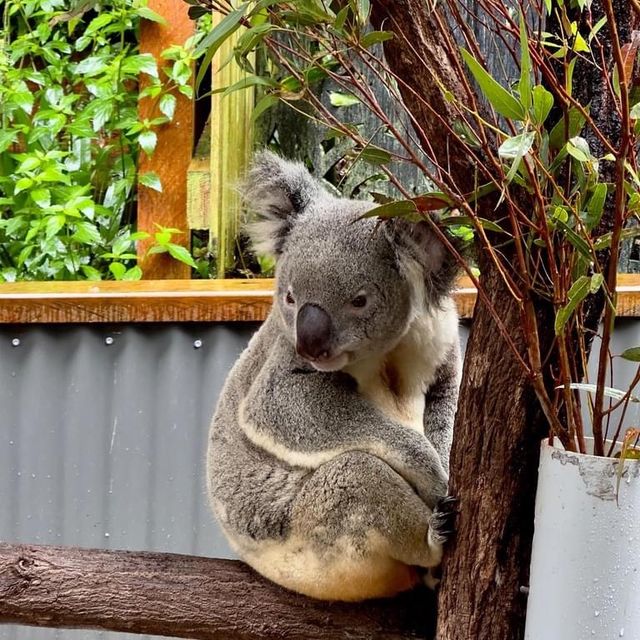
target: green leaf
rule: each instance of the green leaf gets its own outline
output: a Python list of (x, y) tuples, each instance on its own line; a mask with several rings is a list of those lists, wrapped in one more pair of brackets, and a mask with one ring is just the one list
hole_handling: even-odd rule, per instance
[(251, 117), (251, 121), (254, 122), (265, 112), (269, 109), (273, 107), (281, 101), (278, 96), (271, 94), (267, 94), (261, 98), (255, 106), (252, 113)]
[(546, 120), (553, 106), (554, 100), (552, 94), (541, 85), (538, 85), (533, 88), (532, 95), (533, 102), (532, 117), (534, 124), (541, 126)]
[(386, 150), (373, 146), (369, 146), (365, 148), (358, 154), (359, 158), (371, 164), (377, 165), (388, 164), (391, 160), (391, 154)]
[(593, 260), (593, 255), (588, 243), (571, 228), (567, 224), (560, 220), (556, 220), (557, 228), (561, 229), (569, 241), (583, 258), (589, 261)]
[(141, 268), (137, 265), (127, 270), (122, 277), (122, 281), (137, 281), (141, 279), (143, 274)]
[(92, 123), (93, 131), (97, 132), (101, 130), (110, 119), (113, 112), (113, 104), (111, 100), (100, 100), (94, 102), (93, 116)]
[(159, 78), (157, 63), (152, 54), (148, 53), (127, 56), (124, 60), (121, 66), (121, 72), (130, 76), (135, 76), (144, 73), (154, 78)]
[[(611, 231), (599, 237), (594, 243), (594, 250), (599, 251), (611, 247), (612, 237)], [(620, 241), (633, 238), (640, 236), (640, 228), (636, 227), (632, 227), (621, 230)]]
[[(567, 386), (571, 389), (589, 392), (592, 393), (596, 393), (598, 388), (596, 384), (588, 383), (571, 383)], [(603, 389), (603, 394), (608, 397), (618, 400), (621, 400), (625, 398), (626, 392), (612, 387), (605, 386)], [(635, 396), (631, 395), (629, 399), (633, 402), (640, 402), (640, 399)], [(560, 390), (566, 386), (562, 385), (555, 388)]]
[(102, 242), (102, 238), (99, 231), (95, 225), (90, 222), (83, 221), (76, 223), (76, 230), (72, 237), (79, 242), (90, 245), (100, 245)]
[(476, 224), (479, 224), (485, 230), (497, 233), (508, 234), (504, 229), (494, 222), (483, 218), (476, 218), (477, 222), (468, 216), (460, 215), (456, 215), (441, 219), (440, 224), (447, 226), (462, 225), (470, 226), (475, 228)]
[(422, 219), (419, 214), (415, 203), (410, 200), (402, 200), (394, 202), (386, 203), (371, 209), (361, 217), (366, 218), (377, 217), (386, 219), (399, 217), (413, 221), (418, 221)]
[(48, 239), (56, 235), (64, 226), (66, 221), (66, 217), (61, 214), (57, 215), (51, 216), (47, 219), (46, 230), (46, 235)]
[(109, 270), (113, 275), (116, 280), (122, 280), (127, 270), (125, 266), (121, 263), (117, 262), (112, 262), (109, 266)]
[(141, 133), (138, 139), (140, 146), (148, 156), (152, 155), (156, 147), (157, 141), (157, 135), (154, 131), (148, 130)]
[(636, 362), (640, 362), (640, 347), (633, 347), (625, 350), (620, 356), (624, 359)]
[(330, 103), (335, 107), (347, 107), (355, 105), (360, 104), (361, 100), (352, 94), (348, 94), (332, 91), (329, 93)]
[(105, 56), (89, 56), (77, 64), (75, 70), (76, 75), (91, 77), (105, 71), (107, 67)]
[(182, 246), (172, 243), (168, 243), (166, 247), (170, 255), (175, 259), (196, 269), (196, 265), (188, 249)]
[(560, 335), (571, 315), (579, 304), (588, 294), (590, 290), (591, 279), (586, 276), (582, 276), (574, 282), (567, 295), (568, 299), (567, 304), (558, 311), (556, 317), (554, 326), (556, 335)]
[(600, 273), (596, 273), (591, 276), (590, 289), (590, 294), (595, 294), (601, 287), (604, 281), (604, 276)]
[(18, 132), (15, 130), (6, 129), (2, 129), (0, 132), (0, 153), (4, 152), (8, 147), (14, 143), (17, 138)]
[(227, 14), (200, 42), (196, 47), (194, 53), (194, 57), (198, 57), (206, 52), (202, 62), (201, 67), (196, 80), (196, 86), (199, 87), (203, 79), (206, 74), (210, 63), (213, 57), (222, 44), (239, 28), (240, 23), (246, 12), (249, 6), (250, 2), (244, 2), (236, 9)]
[(141, 18), (155, 22), (163, 25), (167, 25), (167, 21), (164, 17), (147, 6), (142, 6), (137, 9), (137, 13)]
[(35, 156), (29, 156), (23, 160), (19, 166), (16, 170), (16, 173), (26, 173), (40, 166), (42, 162), (41, 159)]
[(360, 45), (365, 48), (368, 48), (374, 45), (394, 38), (393, 32), (387, 31), (373, 31), (365, 34), (360, 40)]
[(520, 96), (520, 101), (525, 110), (528, 111), (532, 105), (531, 80), (531, 61), (529, 52), (527, 28), (526, 22), (522, 13), (520, 16), (520, 42), (521, 54), (520, 65), (521, 71), (518, 85), (518, 89)]
[(235, 92), (254, 86), (265, 86), (271, 88), (277, 86), (277, 82), (270, 78), (255, 75), (251, 75), (243, 78), (239, 81), (228, 87), (222, 92), (222, 97), (225, 97)]
[(533, 144), (535, 137), (535, 132), (529, 131), (506, 139), (500, 146), (498, 150), (498, 153), (500, 157), (507, 159), (521, 158), (529, 152)]
[(115, 18), (114, 14), (110, 12), (106, 12), (101, 13), (95, 18), (90, 22), (85, 31), (85, 35), (92, 35), (97, 31), (110, 24)]
[(567, 152), (573, 157), (580, 162), (589, 162), (592, 158), (588, 143), (583, 137), (576, 136), (568, 140), (566, 146)]
[(86, 276), (87, 280), (94, 281), (98, 281), (102, 280), (102, 276), (101, 272), (97, 269), (88, 265), (81, 265), (80, 269), (81, 269), (82, 273)]
[(152, 189), (158, 192), (162, 192), (163, 188), (159, 176), (154, 172), (150, 171), (139, 175), (138, 179), (140, 184), (147, 187)]
[(14, 194), (16, 195), (21, 192), (31, 187), (34, 183), (33, 179), (26, 177), (20, 179), (15, 183), (14, 188)]
[(35, 204), (44, 209), (49, 207), (51, 203), (51, 194), (49, 190), (44, 188), (38, 188), (32, 190), (29, 195)]
[(496, 111), (496, 112), (505, 117), (514, 120), (524, 120), (526, 116), (526, 112), (518, 100), (498, 83), (473, 57), (466, 49), (462, 48), (461, 53), (466, 63), (484, 95)]
[(560, 149), (565, 146), (567, 140), (578, 135), (581, 132), (585, 122), (584, 116), (575, 108), (570, 108), (568, 114), (568, 136), (565, 136), (565, 120), (562, 119), (554, 126), (549, 135), (549, 147), (555, 149)]
[(587, 213), (585, 221), (586, 228), (590, 231), (597, 227), (601, 219), (607, 194), (607, 185), (603, 183), (597, 183), (593, 190), (593, 193), (587, 205)]

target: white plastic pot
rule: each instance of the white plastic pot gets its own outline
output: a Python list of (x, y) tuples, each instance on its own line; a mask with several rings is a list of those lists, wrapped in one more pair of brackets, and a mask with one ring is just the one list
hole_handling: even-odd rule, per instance
[(550, 446), (545, 440), (542, 444), (535, 513), (535, 524), (526, 625), (525, 640), (619, 640), (640, 640), (640, 461), (625, 461), (617, 501), (615, 496), (619, 460), (572, 453)]

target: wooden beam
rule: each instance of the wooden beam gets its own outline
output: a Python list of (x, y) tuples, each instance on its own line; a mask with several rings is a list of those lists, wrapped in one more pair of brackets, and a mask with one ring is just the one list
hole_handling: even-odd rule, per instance
[[(0, 324), (48, 323), (181, 322), (264, 321), (271, 307), (275, 281), (268, 279), (247, 280), (168, 280), (129, 282), (100, 281), (0, 283)], [(618, 317), (640, 317), (640, 274), (618, 274)], [(472, 318), (477, 293), (468, 278), (461, 278), (455, 296), (460, 319)]]
[[(253, 144), (251, 115), (254, 107), (254, 87), (248, 86), (231, 94), (215, 93), (211, 96), (210, 141), (211, 146), (209, 183), (210, 187), (209, 219), (210, 247), (217, 259), (217, 278), (225, 278), (227, 272), (234, 267), (237, 230), (242, 207), (238, 186), (248, 164)], [(249, 72), (239, 66), (233, 57), (234, 49), (245, 30), (241, 28), (220, 46), (212, 61), (212, 91), (235, 85), (248, 77)], [(214, 12), (214, 23), (219, 22), (223, 16)]]
[(269, 280), (222, 281), (200, 280), (170, 280), (144, 281), (134, 282), (29, 282), (13, 284), (0, 283), (0, 323), (22, 324), (27, 323), (93, 323), (168, 322), (263, 321), (271, 308), (274, 284)]
[(348, 638), (352, 640), (403, 640), (432, 638), (435, 604), (433, 595), (422, 588), (394, 599), (355, 604), (321, 602), (287, 591), (267, 581), (240, 562), (160, 553), (96, 550), (25, 545), (0, 544), (0, 622), (43, 627), (93, 629), (207, 640), (326, 640)]
[[(138, 165), (140, 174), (153, 170), (159, 176), (163, 186), (163, 192), (159, 193), (139, 184), (137, 229), (153, 233), (157, 231), (156, 224), (180, 229), (185, 233), (174, 238), (174, 242), (190, 247), (190, 237), (187, 222), (186, 206), (187, 198), (187, 172), (192, 155), (194, 131), (194, 112), (193, 101), (176, 91), (177, 102), (173, 122), (159, 127), (157, 147), (150, 158), (141, 151)], [(163, 25), (142, 19), (140, 30), (140, 52), (154, 55), (160, 70), (166, 62), (161, 59), (160, 53), (172, 44), (183, 44), (194, 31), (193, 21), (188, 18), (186, 4), (175, 0), (149, 0), (148, 6), (166, 19), (167, 24)], [(145, 257), (150, 241), (139, 242), (138, 252), (145, 279), (180, 278), (190, 278), (190, 267), (173, 259), (167, 254), (156, 254)], [(160, 115), (155, 100), (147, 98), (140, 101), (139, 114), (141, 119), (151, 119)], [(145, 87), (145, 76), (141, 76), (140, 87)]]

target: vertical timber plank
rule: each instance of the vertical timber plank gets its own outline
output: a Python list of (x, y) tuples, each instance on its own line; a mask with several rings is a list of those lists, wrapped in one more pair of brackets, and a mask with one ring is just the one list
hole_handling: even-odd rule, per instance
[[(237, 185), (248, 163), (253, 144), (251, 118), (254, 105), (254, 91), (251, 86), (225, 96), (222, 92), (212, 95), (211, 117), (210, 226), (210, 247), (217, 257), (217, 278), (224, 278), (226, 271), (234, 266), (234, 248), (241, 209), (241, 200), (237, 190)], [(221, 46), (212, 61), (212, 89), (216, 89), (231, 86), (242, 80), (248, 74), (232, 58), (235, 45), (243, 32), (242, 27)], [(214, 15), (214, 20), (220, 20), (220, 16)]]
[[(157, 147), (150, 159), (141, 151), (139, 162), (139, 173), (154, 171), (159, 176), (164, 190), (160, 193), (139, 184), (138, 197), (138, 229), (152, 233), (157, 231), (156, 224), (180, 229), (183, 233), (173, 239), (188, 248), (190, 241), (186, 210), (187, 194), (187, 171), (192, 155), (194, 128), (193, 102), (176, 91), (177, 102), (173, 122), (159, 127)], [(194, 31), (193, 21), (189, 19), (185, 4), (176, 0), (149, 0), (148, 6), (166, 19), (165, 25), (146, 20), (141, 20), (140, 35), (140, 49), (142, 53), (151, 53), (156, 59), (160, 69), (163, 63), (160, 53), (172, 44), (182, 44)], [(171, 258), (166, 254), (156, 254), (143, 258), (150, 242), (140, 242), (138, 254), (145, 279), (181, 279), (190, 277), (190, 267)], [(153, 100), (147, 98), (140, 101), (139, 114), (141, 119), (157, 117), (159, 113)], [(144, 75), (141, 79), (141, 87), (145, 86)]]

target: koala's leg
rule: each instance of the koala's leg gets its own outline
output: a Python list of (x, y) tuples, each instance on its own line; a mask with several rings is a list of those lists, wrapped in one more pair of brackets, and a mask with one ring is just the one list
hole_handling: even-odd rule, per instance
[(269, 549), (267, 564), (257, 568), (272, 579), (289, 588), (317, 598), (332, 600), (355, 600), (391, 596), (416, 585), (420, 578), (417, 567), (430, 567), (439, 564), (442, 554), (442, 540), (439, 532), (430, 531), (431, 524), (439, 525), (438, 519), (405, 480), (387, 464), (373, 455), (353, 451), (341, 455), (322, 465), (308, 476), (292, 506), (291, 515), (291, 535), (285, 544)]

